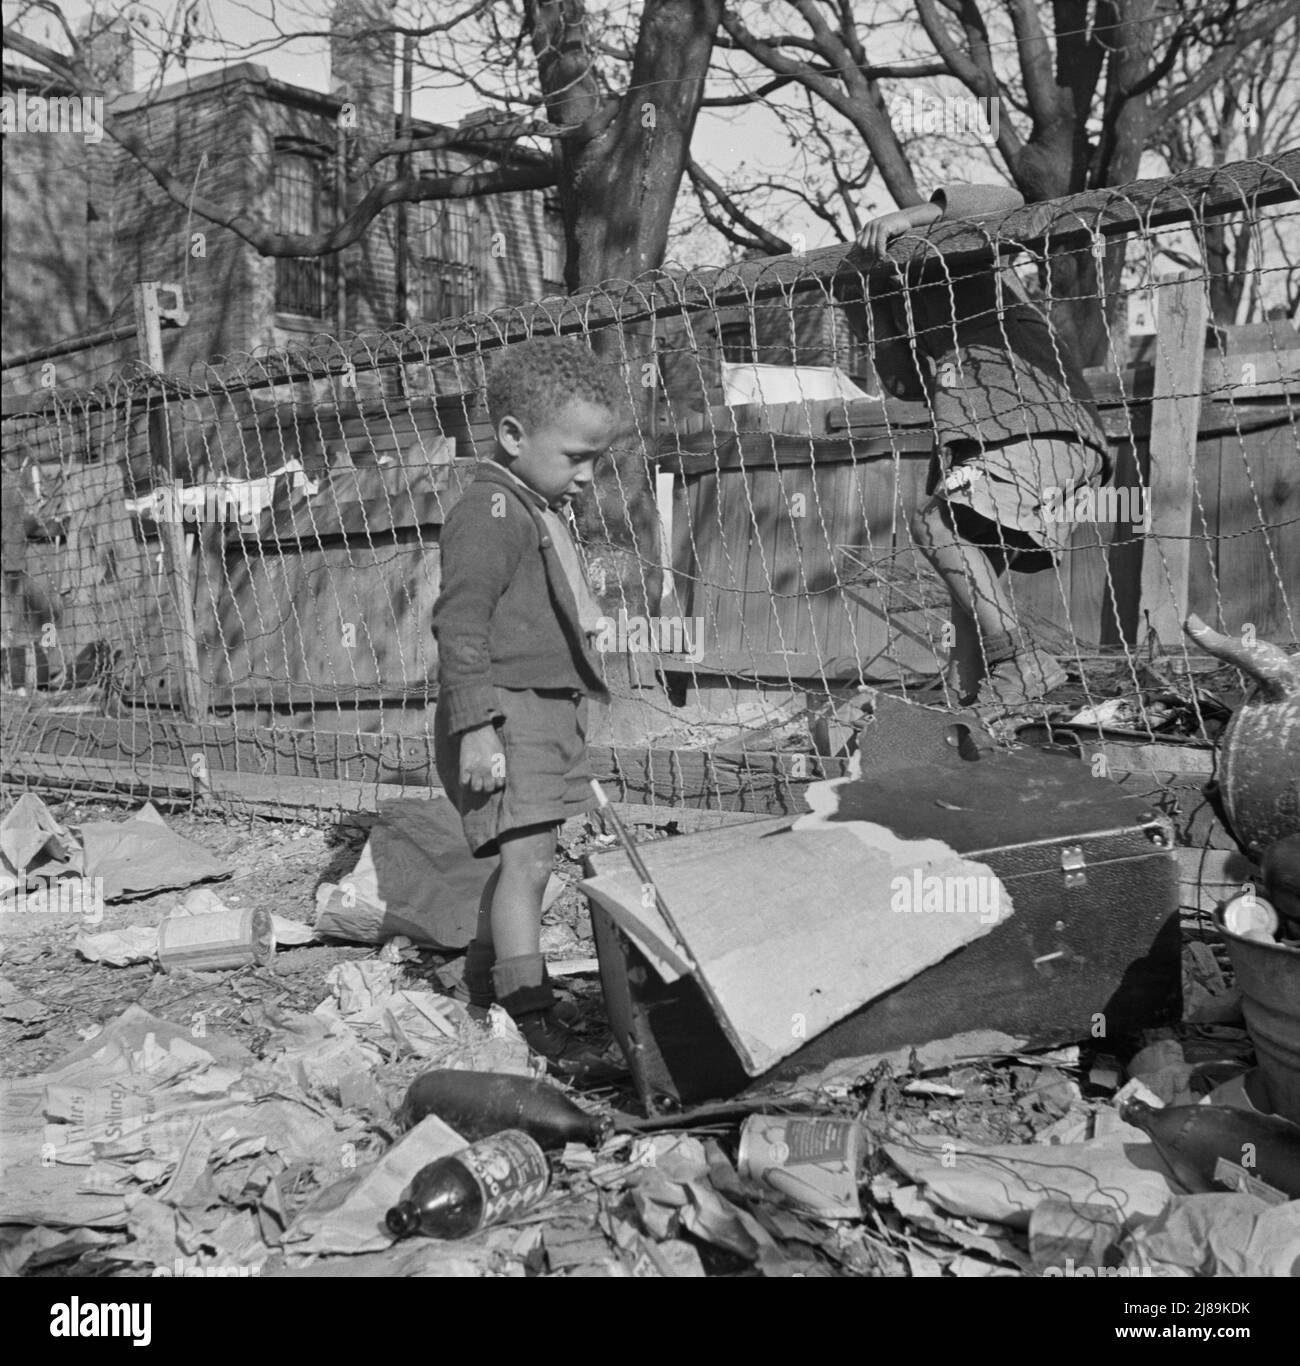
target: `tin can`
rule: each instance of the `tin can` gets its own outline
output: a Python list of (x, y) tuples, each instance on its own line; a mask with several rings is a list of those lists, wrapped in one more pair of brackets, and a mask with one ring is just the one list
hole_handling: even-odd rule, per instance
[(828, 1218), (859, 1218), (861, 1214), (857, 1185), (862, 1161), (862, 1133), (857, 1121), (836, 1119), (758, 1114), (746, 1119), (740, 1133), (738, 1168), (741, 1175), (773, 1190), (801, 1208)]
[(1269, 901), (1253, 893), (1244, 893), (1227, 900), (1221, 912), (1224, 925), (1229, 931), (1242, 937), (1268, 942), (1273, 941), (1280, 926), (1280, 920), (1275, 909)]
[(167, 971), (182, 968), (198, 971), (228, 970), (268, 962), (274, 953), (274, 939), (271, 915), (265, 908), (251, 909), (223, 909), (211, 913), (169, 916), (160, 924), (158, 941), (160, 965)]

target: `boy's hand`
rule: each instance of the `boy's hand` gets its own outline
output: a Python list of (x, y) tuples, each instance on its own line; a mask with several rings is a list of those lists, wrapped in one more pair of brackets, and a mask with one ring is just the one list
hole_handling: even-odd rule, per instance
[(889, 240), (908, 231), (912, 225), (910, 219), (904, 211), (895, 211), (875, 218), (866, 223), (858, 234), (857, 240), (871, 264), (884, 259)]
[(872, 265), (884, 259), (889, 241), (893, 238), (936, 222), (943, 215), (939, 204), (931, 202), (882, 215), (866, 223), (856, 238), (867, 259), (865, 264)]
[(488, 794), (505, 786), (506, 760), (496, 727), (490, 723), (462, 734), (460, 748), (460, 765), (459, 780), (463, 789)]

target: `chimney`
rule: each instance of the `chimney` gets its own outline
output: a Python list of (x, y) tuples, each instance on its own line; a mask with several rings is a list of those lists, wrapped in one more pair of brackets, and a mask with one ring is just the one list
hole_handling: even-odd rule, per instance
[[(395, 90), (396, 34), (375, 30), (393, 24), (395, 0), (336, 0), (330, 19), (330, 92), (352, 108), (344, 110), (338, 133), (342, 143), (344, 172), (339, 195), (339, 211), (346, 216), (372, 187), (392, 174), (393, 162), (382, 162), (377, 169), (366, 169), (370, 153), (393, 139), (396, 129)], [(389, 210), (374, 219), (360, 240), (342, 253), (339, 264), (345, 280), (347, 325), (358, 330), (389, 325), (395, 318), (396, 240), (395, 215)]]
[(391, 140), (395, 130), (395, 84), (396, 36), (392, 32), (376, 33), (377, 27), (393, 24), (395, 0), (337, 0), (331, 14), (329, 44), (332, 94), (355, 106), (358, 151), (368, 151), (375, 143)]
[(90, 17), (81, 25), (79, 34), (96, 86), (108, 100), (132, 93), (135, 87), (134, 72), (134, 36), (126, 19), (120, 15), (109, 19)]

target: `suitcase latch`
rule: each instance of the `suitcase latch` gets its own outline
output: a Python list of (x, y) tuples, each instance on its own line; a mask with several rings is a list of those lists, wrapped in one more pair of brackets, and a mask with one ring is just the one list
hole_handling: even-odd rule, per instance
[(1064, 877), (1064, 884), (1067, 889), (1087, 886), (1087, 878), (1085, 862), (1082, 845), (1064, 846), (1061, 851), (1060, 859)]

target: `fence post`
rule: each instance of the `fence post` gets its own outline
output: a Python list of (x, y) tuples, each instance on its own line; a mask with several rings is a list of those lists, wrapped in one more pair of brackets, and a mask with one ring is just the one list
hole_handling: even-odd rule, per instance
[[(176, 652), (181, 708), (186, 721), (200, 722), (206, 712), (199, 663), (192, 577), (183, 516), (182, 481), (175, 479), (170, 422), (165, 393), (160, 383), (157, 393), (151, 396), (148, 412), (148, 436), (155, 490), (162, 488), (167, 496), (157, 518), (164, 566), (177, 618)], [(161, 378), (163, 371), (160, 313), (157, 282), (141, 282), (134, 287), (134, 303), (140, 358)]]
[(1157, 334), (1157, 348), (1146, 476), (1146, 493), (1149, 521), (1143, 545), (1140, 594), (1141, 607), (1161, 644), (1170, 648), (1182, 640), (1181, 623), (1189, 610), (1189, 589), (1198, 426), (1202, 397), (1207, 306), (1204, 279), (1200, 272), (1181, 272), (1166, 287), (1160, 301)]

